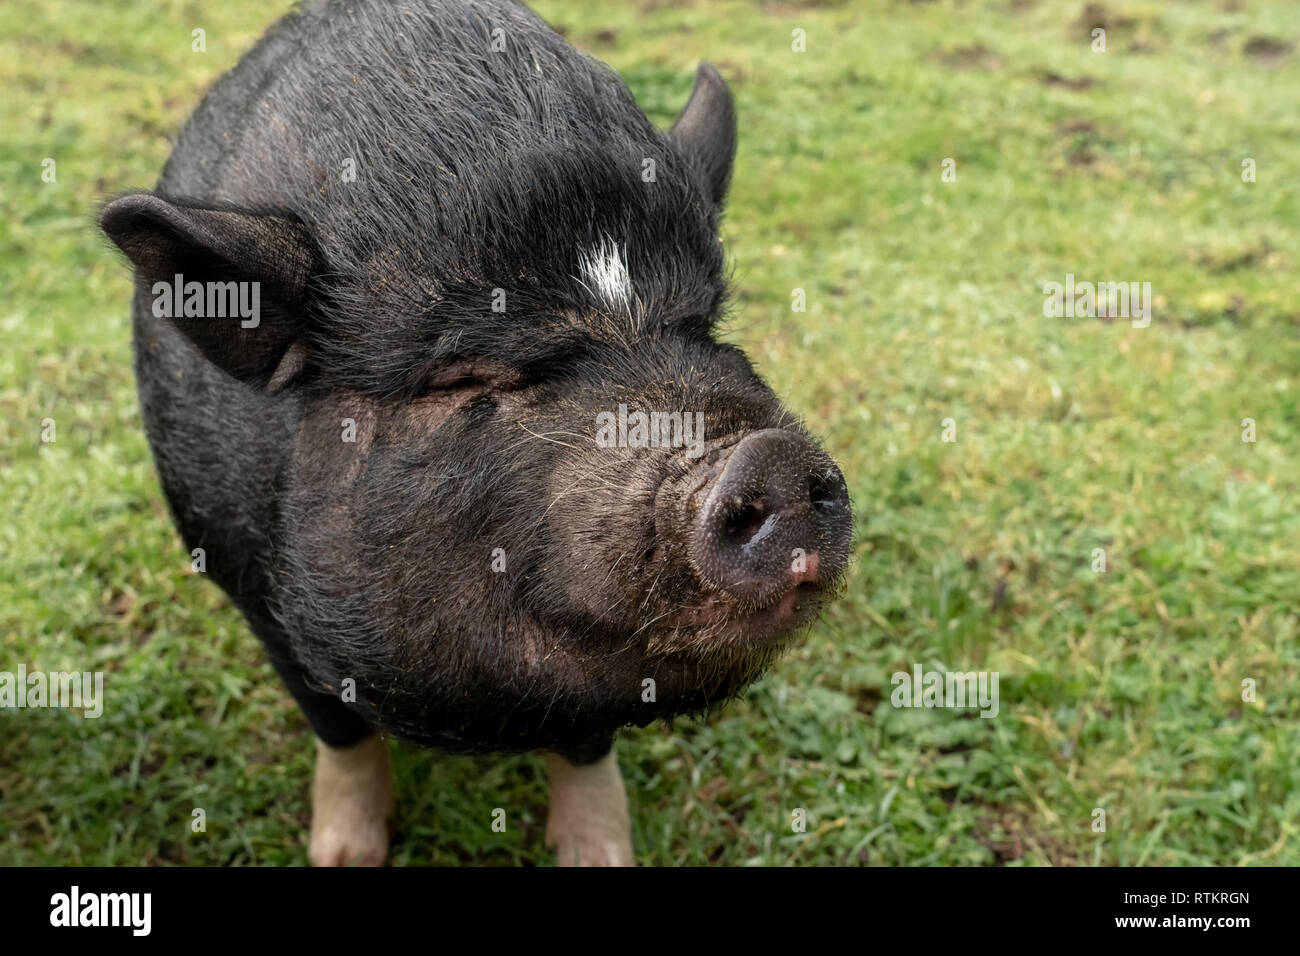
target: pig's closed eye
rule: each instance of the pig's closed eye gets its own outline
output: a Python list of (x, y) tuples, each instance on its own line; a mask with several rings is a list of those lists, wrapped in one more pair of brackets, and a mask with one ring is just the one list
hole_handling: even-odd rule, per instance
[(451, 391), (467, 389), (488, 390), (507, 390), (520, 387), (523, 383), (520, 374), (515, 370), (491, 363), (470, 361), (462, 361), (439, 367), (425, 377), (419, 389), (420, 394), (434, 394), (441, 391)]

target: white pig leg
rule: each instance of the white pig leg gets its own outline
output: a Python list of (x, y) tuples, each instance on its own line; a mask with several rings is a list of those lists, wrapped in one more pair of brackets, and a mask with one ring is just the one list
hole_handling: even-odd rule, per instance
[(547, 845), (557, 849), (557, 863), (561, 866), (634, 866), (626, 792), (613, 749), (609, 753), (595, 763), (579, 766), (556, 754), (547, 754), (545, 759), (550, 788), (550, 806), (546, 834)]
[(382, 866), (386, 860), (389, 842), (388, 824), (393, 812), (394, 802), (387, 741), (376, 735), (350, 748), (331, 748), (318, 739), (309, 858), (315, 866)]

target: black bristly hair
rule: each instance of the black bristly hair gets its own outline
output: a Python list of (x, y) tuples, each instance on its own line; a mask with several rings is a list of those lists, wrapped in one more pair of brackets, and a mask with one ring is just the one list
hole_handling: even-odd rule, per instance
[[(573, 48), (524, 7), (496, 0), (432, 3), (331, 0), (296, 12), (279, 24), (211, 94), (181, 135), (177, 153), (188, 161), (167, 164), (157, 194), (180, 201), (210, 197), (219, 183), (223, 199), (248, 210), (289, 210), (314, 236), (324, 258), (314, 278), (312, 319), (304, 335), (311, 362), (337, 384), (373, 394), (413, 394), (444, 364), (505, 356), (527, 376), (543, 373), (596, 338), (624, 334), (620, 322), (708, 322), (720, 309), (726, 294), (716, 206), (700, 163), (649, 122), (616, 72)], [(580, 256), (610, 243), (624, 256), (636, 302), (634, 315), (616, 315), (580, 278)], [(506, 292), (505, 312), (491, 310), (495, 289)], [(355, 165), (355, 181), (343, 181), (344, 162)], [(653, 162), (653, 182), (642, 179)]]

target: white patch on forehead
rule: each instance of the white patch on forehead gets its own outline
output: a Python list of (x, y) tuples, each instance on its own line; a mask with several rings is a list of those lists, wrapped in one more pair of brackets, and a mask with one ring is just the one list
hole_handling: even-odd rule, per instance
[(604, 307), (633, 319), (633, 304), (635, 297), (626, 262), (626, 248), (622, 249), (611, 239), (603, 237), (598, 245), (578, 255), (581, 274), (579, 280)]

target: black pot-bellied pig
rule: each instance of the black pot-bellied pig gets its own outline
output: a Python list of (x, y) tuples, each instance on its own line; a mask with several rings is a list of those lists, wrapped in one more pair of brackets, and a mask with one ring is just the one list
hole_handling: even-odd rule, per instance
[(135, 266), (135, 364), (143, 416), (163, 487), (183, 539), (243, 613), (319, 738), (310, 856), (318, 864), (384, 861), (391, 793), (384, 732), (460, 752), (546, 751), (553, 798), (547, 835), (563, 863), (632, 863), (626, 799), (611, 748), (617, 729), (712, 706), (744, 688), (787, 646), (841, 580), (849, 556), (850, 504), (841, 472), (759, 378), (741, 351), (714, 338), (726, 291), (718, 224), (736, 145), (732, 96), (715, 70), (701, 66), (690, 98), (668, 133), (653, 128), (615, 72), (575, 50), (529, 11), (506, 0), (324, 0), (288, 15), (211, 90), (185, 128), (154, 192), (127, 195), (104, 206), (100, 224)]

